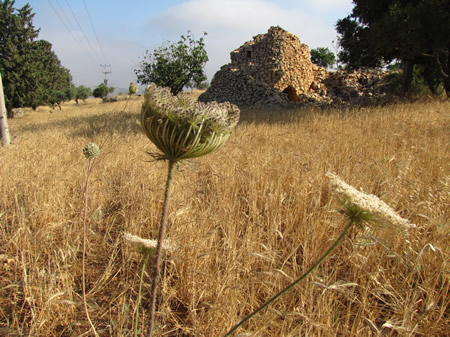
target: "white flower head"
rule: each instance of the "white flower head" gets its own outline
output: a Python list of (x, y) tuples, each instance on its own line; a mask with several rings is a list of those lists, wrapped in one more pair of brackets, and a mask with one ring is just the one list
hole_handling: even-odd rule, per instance
[[(156, 251), (157, 245), (157, 240), (149, 239), (144, 239), (138, 236), (128, 233), (124, 233), (124, 239), (134, 247), (141, 251), (145, 253), (149, 253), (153, 255)], [(166, 239), (162, 245), (162, 249), (169, 252), (173, 251), (177, 248), (173, 243)]]
[(388, 205), (377, 197), (377, 196), (359, 191), (352, 186), (347, 184), (338, 176), (332, 173), (327, 172), (326, 175), (329, 181), (330, 188), (338, 200), (344, 207), (343, 213), (348, 216), (351, 220), (360, 224), (364, 223), (375, 226), (386, 225), (395, 228), (408, 229), (416, 226), (408, 221), (408, 220), (401, 217)]

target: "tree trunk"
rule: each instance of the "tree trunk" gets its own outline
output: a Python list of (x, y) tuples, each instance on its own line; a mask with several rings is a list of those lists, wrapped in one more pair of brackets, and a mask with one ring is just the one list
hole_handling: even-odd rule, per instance
[(403, 72), (402, 75), (402, 79), (401, 96), (406, 98), (409, 94), (410, 89), (413, 76), (413, 71), (414, 63), (410, 60), (403, 60), (402, 68)]
[(10, 138), (7, 120), (7, 114), (5, 104), (1, 74), (0, 75), (0, 134), (2, 141), (2, 146), (8, 146), (10, 143)]
[(445, 79), (444, 77), (444, 87), (446, 94), (447, 98), (450, 98), (450, 77), (446, 77)]
[(447, 98), (450, 98), (450, 45), (448, 46), (447, 55), (447, 60), (445, 67), (443, 71), (443, 76), (444, 88), (446, 92)]

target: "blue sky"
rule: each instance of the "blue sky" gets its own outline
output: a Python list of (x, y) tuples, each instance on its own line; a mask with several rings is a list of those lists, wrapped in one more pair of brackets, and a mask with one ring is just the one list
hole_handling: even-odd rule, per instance
[(204, 38), (209, 59), (205, 69), (209, 81), (219, 68), (230, 61), (229, 53), (237, 48), (257, 34), (266, 33), (269, 27), (278, 25), (296, 35), (311, 48), (328, 47), (333, 51), (332, 42), (336, 38), (335, 25), (336, 21), (350, 13), (353, 7), (351, 0), (167, 0), (128, 0), (124, 1), (108, 0), (16, 0), (14, 8), (20, 8), (28, 2), (35, 13), (33, 22), (36, 28), (41, 28), (39, 38), (49, 41), (64, 66), (70, 69), (75, 84), (94, 87), (103, 82), (104, 76), (100, 64), (111, 64), (111, 73), (107, 75), (109, 84), (116, 87), (127, 88), (130, 82), (136, 80), (133, 70), (142, 59), (146, 50), (152, 51), (166, 41), (177, 42), (180, 36), (190, 30), (196, 39), (200, 38), (205, 31), (209, 34)]

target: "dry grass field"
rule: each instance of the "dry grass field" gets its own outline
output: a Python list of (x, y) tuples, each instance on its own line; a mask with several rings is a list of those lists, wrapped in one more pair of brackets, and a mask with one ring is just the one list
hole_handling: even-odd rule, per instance
[[(346, 222), (329, 190), (324, 172), (334, 172), (351, 185), (378, 196), (417, 226), (405, 235), (395, 230), (363, 231), (355, 227), (340, 247), (308, 278), (240, 328), (234, 336), (299, 336), (449, 336), (449, 308), (450, 102), (435, 101), (364, 109), (277, 111), (266, 113), (244, 110), (242, 120), (225, 146), (212, 154), (181, 165), (175, 175), (167, 236), (179, 247), (165, 258), (158, 316), (158, 336), (222, 337), (230, 327), (308, 269), (342, 231)], [(0, 336), (91, 336), (81, 297), (83, 193), (88, 163), (81, 151), (88, 141), (101, 145), (101, 153), (95, 161), (89, 184), (87, 271), (87, 298), (91, 318), (101, 336), (132, 336), (142, 256), (123, 241), (123, 232), (156, 238), (167, 168), (166, 162), (152, 162), (147, 152), (156, 150), (137, 125), (142, 98), (135, 98), (129, 102), (66, 104), (61, 111), (42, 108), (8, 121), (14, 144), (0, 150)], [(139, 330), (146, 329), (151, 279), (149, 270), (145, 282)]]

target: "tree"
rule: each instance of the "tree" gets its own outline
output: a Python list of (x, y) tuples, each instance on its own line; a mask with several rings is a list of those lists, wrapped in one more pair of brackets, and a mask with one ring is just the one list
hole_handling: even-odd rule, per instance
[(31, 7), (27, 4), (19, 10), (14, 8), (15, 1), (7, 0), (0, 2), (0, 71), (3, 77), (6, 109), (10, 118), (14, 117), (12, 109), (27, 106), (35, 108), (39, 105), (49, 103), (50, 97), (53, 90), (63, 90), (70, 86), (71, 78), (69, 70), (63, 67), (52, 49), (52, 45), (48, 42), (43, 40), (36, 40), (40, 31), (33, 26), (33, 15)]
[(108, 87), (103, 83), (100, 84), (100, 85), (93, 90), (93, 96), (97, 98), (105, 98), (108, 94), (113, 92), (114, 91), (114, 87)]
[(76, 104), (79, 104), (79, 101), (80, 99), (84, 101), (85, 100), (91, 95), (91, 89), (82, 85), (79, 85), (75, 90), (75, 98)]
[[(450, 35), (447, 30), (450, 25), (450, 2), (443, 0), (382, 0), (378, 1), (366, 0), (354, 0), (355, 7), (350, 15), (338, 21), (336, 27), (340, 37), (340, 43), (343, 49), (339, 56), (342, 61), (346, 63), (349, 68), (355, 68), (363, 66), (375, 66), (389, 63), (399, 59), (402, 63), (402, 94), (408, 93), (413, 76), (414, 65), (423, 65), (432, 69), (426, 58), (433, 61), (435, 65), (439, 70), (439, 81), (444, 84), (448, 97), (450, 93), (449, 67), (450, 57)], [(435, 85), (429, 76), (428, 83)]]
[(29, 45), (33, 39), (38, 36), (39, 30), (35, 30), (32, 21), (34, 14), (31, 13), (31, 9), (28, 4), (17, 11), (14, 7), (14, 1), (7, 0), (0, 2), (0, 72), (2, 73), (6, 108), (10, 118), (14, 117), (12, 107), (19, 107), (23, 106), (26, 93), (31, 86), (30, 83), (31, 74), (25, 61), (25, 57), (29, 51)]
[(49, 99), (48, 100), (51, 105), (52, 103), (53, 109), (57, 104), (60, 110), (62, 109), (61, 104), (61, 103), (68, 99), (67, 94), (65, 91), (59, 90), (53, 90), (50, 95)]
[(334, 53), (327, 48), (325, 47), (318, 47), (320, 48), (312, 49), (311, 52), (311, 61), (316, 64), (322, 67), (328, 68), (333, 65), (336, 61), (336, 57), (335, 57)]
[(43, 104), (49, 103), (53, 104), (52, 102), (55, 90), (64, 92), (64, 100), (68, 100), (72, 99), (74, 95), (74, 91), (71, 83), (72, 79), (69, 70), (62, 66), (60, 61), (52, 49), (52, 44), (44, 40), (37, 40), (30, 43), (31, 50), (26, 56), (30, 71), (32, 75), (30, 82), (33, 86), (29, 92), (25, 101), (26, 106), (36, 107)]
[(170, 45), (160, 47), (156, 49), (151, 53), (147, 50), (143, 60), (135, 70), (138, 83), (145, 85), (153, 82), (157, 85), (163, 87), (169, 87), (173, 95), (175, 95), (182, 91), (184, 87), (192, 83), (196, 85), (201, 83), (206, 80), (206, 76), (203, 70), (204, 66), (208, 59), (203, 37), (196, 41), (192, 36), (189, 30), (187, 36), (181, 35), (180, 41), (174, 43), (166, 42)]
[(137, 85), (133, 82), (130, 82), (128, 93), (130, 96), (137, 93), (139, 89)]

